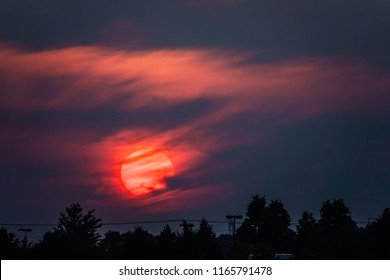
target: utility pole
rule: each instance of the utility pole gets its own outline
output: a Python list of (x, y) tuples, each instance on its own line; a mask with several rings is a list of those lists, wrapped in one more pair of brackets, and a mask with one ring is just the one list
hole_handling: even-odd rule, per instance
[(24, 232), (24, 237), (21, 243), (21, 245), (24, 250), (27, 250), (29, 247), (27, 236), (27, 232), (31, 232), (33, 230), (30, 228), (21, 228), (17, 231), (22, 232)]
[(31, 232), (33, 230), (30, 228), (21, 228), (17, 231), (22, 232), (24, 232), (24, 239), (26, 239), (26, 234), (27, 232)]
[(241, 215), (226, 215), (226, 219), (228, 220), (229, 224), (232, 224), (233, 226), (233, 258), (236, 259), (236, 221), (237, 219), (241, 219), (244, 217)]

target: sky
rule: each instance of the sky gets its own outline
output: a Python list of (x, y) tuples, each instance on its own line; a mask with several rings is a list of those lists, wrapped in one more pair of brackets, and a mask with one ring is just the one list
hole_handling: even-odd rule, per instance
[[(105, 223), (179, 219), (225, 220), (225, 214), (244, 214), (252, 195), (265, 195), (268, 200), (281, 199), (295, 223), (306, 209), (317, 216), (324, 200), (343, 198), (356, 221), (365, 221), (382, 213), (384, 208), (390, 207), (390, 65), (390, 2), (386, 0), (327, 0), (168, 0), (56, 1), (1, 0), (0, 8), (0, 223), (56, 224), (60, 212), (72, 203), (80, 203), (84, 209), (96, 209), (96, 213)], [(146, 192), (131, 186), (141, 182), (148, 184)], [(151, 151), (152, 156), (135, 157)]]

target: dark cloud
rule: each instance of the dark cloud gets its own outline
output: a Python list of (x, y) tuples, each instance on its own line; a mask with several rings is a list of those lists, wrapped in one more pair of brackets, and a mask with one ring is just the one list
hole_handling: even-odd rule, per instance
[(234, 188), (242, 190), (233, 197), (239, 203), (246, 203), (248, 195), (265, 194), (269, 199), (278, 198), (285, 202), (296, 220), (306, 208), (316, 213), (325, 199), (344, 198), (352, 210), (356, 218), (364, 221), (369, 213), (379, 212), (387, 206), (387, 197), (390, 191), (386, 189), (390, 182), (388, 174), (390, 149), (386, 143), (390, 137), (389, 130), (390, 115), (382, 115), (375, 118), (368, 116), (363, 117), (352, 114), (323, 116), (302, 122), (280, 125), (265, 123), (250, 123), (240, 122), (243, 126), (234, 125), (234, 121), (226, 121), (226, 125), (230, 124), (231, 132), (229, 136), (238, 135), (243, 138), (249, 137), (256, 138), (253, 144), (236, 146), (220, 152), (211, 153), (208, 161), (199, 173), (204, 181), (214, 184), (233, 182)]
[(109, 103), (106, 106), (92, 109), (75, 109), (27, 111), (22, 110), (0, 111), (0, 126), (12, 129), (13, 127), (24, 128), (25, 131), (32, 131), (42, 133), (49, 133), (70, 130), (90, 131), (94, 133), (98, 139), (114, 134), (125, 128), (134, 128), (132, 129), (145, 128), (152, 129), (157, 132), (161, 132), (184, 124), (198, 117), (209, 113), (213, 110), (215, 110), (219, 107), (210, 100), (203, 99), (179, 104), (173, 104), (162, 107), (154, 105), (148, 105), (141, 108), (136, 108), (131, 110), (119, 109), (115, 107), (118, 104), (114, 102), (112, 107)]
[[(106, 219), (119, 221), (147, 219), (151, 217), (223, 219), (225, 213), (243, 213), (251, 195), (258, 194), (283, 201), (295, 220), (306, 208), (316, 213), (325, 199), (344, 198), (357, 219), (363, 220), (380, 213), (383, 208), (388, 207), (390, 118), (388, 111), (390, 79), (386, 69), (390, 64), (389, 48), (390, 4), (386, 0), (362, 1), (267, 1), (249, 0), (177, 1), (134, 1), (118, 0), (109, 2), (83, 1), (15, 1), (5, 0), (0, 11), (0, 221), (52, 221), (68, 202), (78, 202), (98, 210)], [(171, 159), (177, 172), (176, 176), (167, 179), (168, 189), (140, 198), (132, 197), (123, 187), (120, 180), (120, 164), (132, 151), (151, 146), (164, 150)]]
[[(126, 1), (118, 0), (105, 3), (67, 1), (59, 3), (40, 1), (7, 1), (0, 15), (1, 20), (0, 35), (3, 41), (17, 42), (32, 46), (49, 47), (53, 45), (81, 45), (97, 43), (120, 46), (123, 42), (122, 48), (134, 48), (134, 37), (143, 41), (135, 43), (136, 47), (160, 48), (191, 47), (206, 47), (239, 48), (272, 51), (274, 58), (279, 56), (336, 55), (362, 56), (381, 65), (388, 66), (390, 58), (387, 51), (390, 47), (390, 38), (386, 35), (390, 25), (390, 6), (387, 1), (377, 0), (368, 2), (347, 0), (339, 1), (310, 1), (306, 0), (294, 1), (240, 1), (208, 7), (189, 5), (182, 5), (187, 1)], [(110, 34), (106, 33), (117, 34), (104, 42), (99, 38)], [(124, 28), (120, 27), (122, 21)]]

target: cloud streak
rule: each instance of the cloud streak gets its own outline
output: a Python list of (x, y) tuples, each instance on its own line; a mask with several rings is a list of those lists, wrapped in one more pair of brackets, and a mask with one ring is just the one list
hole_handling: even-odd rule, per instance
[[(129, 117), (130, 112), (146, 110), (158, 120), (174, 106), (185, 104), (194, 104), (203, 100), (210, 102), (212, 109), (194, 115), (182, 122), (165, 126), (149, 125), (141, 118), (128, 124), (124, 122), (103, 134), (98, 120), (90, 120), (98, 125), (88, 128), (77, 126), (77, 119), (73, 127), (43, 134), (22, 123), (15, 127), (3, 122), (3, 131), (8, 132), (2, 139), (0, 151), (7, 156), (2, 158), (2, 163), (20, 163), (21, 159), (38, 164), (51, 164), (66, 161), (73, 162), (76, 175), (72, 178), (60, 178), (76, 193), (81, 186), (103, 201), (120, 200), (135, 206), (155, 205), (156, 212), (158, 208), (173, 209), (179, 205), (191, 208), (203, 203), (192, 199), (226, 188), (225, 195), (233, 195), (236, 190), (227, 182), (211, 185), (200, 179), (216, 167), (207, 166), (207, 160), (215, 153), (258, 141), (261, 135), (247, 130), (238, 137), (231, 137), (241, 129), (234, 126), (234, 119), (241, 118), (248, 123), (257, 123), (269, 120), (277, 125), (294, 122), (327, 114), (351, 112), (378, 113), (386, 111), (389, 100), (387, 90), (390, 86), (389, 74), (378, 70), (362, 61), (350, 61), (336, 57), (306, 58), (274, 62), (253, 62), (253, 57), (263, 55), (236, 51), (223, 51), (215, 49), (169, 49), (138, 51), (123, 51), (100, 47), (75, 47), (33, 52), (14, 48), (4, 45), (0, 47), (0, 78), (1, 98), (0, 111), (4, 114), (32, 114), (44, 111), (49, 115), (61, 111), (71, 114), (76, 110), (97, 111), (107, 108), (124, 113), (123, 118)], [(143, 198), (136, 198), (126, 193), (120, 179), (120, 170), (123, 160), (135, 150), (157, 148), (163, 150), (173, 163), (179, 182)], [(234, 166), (234, 162), (223, 162), (227, 166)], [(52, 184), (57, 178), (45, 179)]]
[[(3, 63), (0, 67), (0, 81), (2, 88), (2, 108), (18, 110), (52, 110), (80, 108), (85, 109), (109, 105), (126, 110), (152, 105), (157, 107), (203, 99), (226, 100), (225, 109), (232, 112), (246, 110), (269, 112), (288, 111), (293, 114), (318, 114), (333, 111), (364, 110), (377, 110), (383, 107), (389, 82), (388, 73), (382, 73), (363, 63), (347, 61), (335, 58), (303, 59), (272, 63), (247, 63), (250, 56), (244, 53), (234, 52), (222, 52), (215, 50), (167, 50), (126, 52), (96, 47), (80, 47), (38, 52), (25, 52), (4, 47), (0, 49), (0, 57)], [(370, 91), (370, 101), (365, 100)]]

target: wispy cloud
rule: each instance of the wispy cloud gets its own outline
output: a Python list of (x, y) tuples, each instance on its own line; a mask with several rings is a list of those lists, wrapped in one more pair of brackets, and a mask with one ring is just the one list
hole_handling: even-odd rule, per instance
[[(150, 104), (157, 107), (171, 104), (192, 101), (203, 98), (213, 100), (217, 99), (226, 100), (238, 108), (269, 111), (292, 110), (298, 112), (317, 113), (340, 110), (365, 109), (372, 107), (380, 107), (386, 97), (385, 91), (389, 84), (388, 73), (382, 73), (363, 63), (347, 61), (335, 58), (313, 58), (271, 63), (245, 63), (250, 56), (246, 53), (211, 50), (175, 50), (137, 51), (127, 52), (95, 47), (80, 47), (38, 52), (28, 52), (2, 47), (0, 51), (1, 64), (0, 69), (0, 80), (2, 87), (2, 108), (33, 110), (71, 108), (93, 108), (108, 105), (126, 109), (131, 109)], [(370, 92), (370, 103), (365, 99)]]
[[(125, 158), (131, 153), (140, 149), (159, 148), (172, 160), (176, 176), (189, 179), (202, 177), (202, 167), (212, 153), (258, 140), (258, 132), (254, 137), (249, 130), (238, 137), (233, 135), (240, 129), (234, 126), (234, 117), (244, 116), (246, 122), (254, 123), (269, 119), (276, 123), (291, 122), (324, 114), (356, 111), (372, 113), (386, 110), (389, 99), (387, 90), (390, 86), (389, 74), (378, 70), (360, 61), (347, 61), (336, 57), (320, 58), (307, 58), (266, 63), (250, 61), (253, 55), (244, 52), (196, 49), (171, 49), (140, 51), (119, 51), (114, 49), (98, 47), (76, 47), (34, 52), (2, 46), (0, 50), (0, 77), (1, 97), (0, 112), (7, 114), (46, 112), (50, 114), (60, 111), (68, 112), (65, 119), (77, 110), (91, 111), (109, 108), (126, 114), (136, 110), (147, 110), (159, 120), (173, 105), (190, 104), (203, 100), (211, 101), (212, 107), (209, 111), (197, 114), (182, 122), (159, 130), (154, 126), (148, 126), (142, 118), (119, 124), (114, 130), (101, 134), (108, 127), (99, 126), (99, 118), (92, 120), (97, 124), (92, 128), (79, 127), (77, 118), (73, 127), (57, 131), (47, 131), (43, 134), (29, 127), (26, 119), (12, 125), (2, 123), (5, 133), (0, 148), (6, 156), (3, 161), (16, 163), (26, 160), (40, 164), (58, 163), (67, 160), (74, 163), (73, 170), (78, 173), (72, 178), (65, 177), (60, 179), (77, 193), (79, 186), (86, 186), (96, 196), (125, 201), (134, 205), (158, 205), (172, 210), (176, 204), (191, 207), (194, 196), (204, 197), (208, 193), (225, 188), (230, 183), (210, 184), (198, 180), (186, 185), (171, 186), (143, 198), (132, 197), (124, 188), (120, 179), (120, 168)], [(53, 176), (45, 182), (52, 185), (53, 181), (60, 178)], [(207, 203), (203, 198), (199, 203)]]

